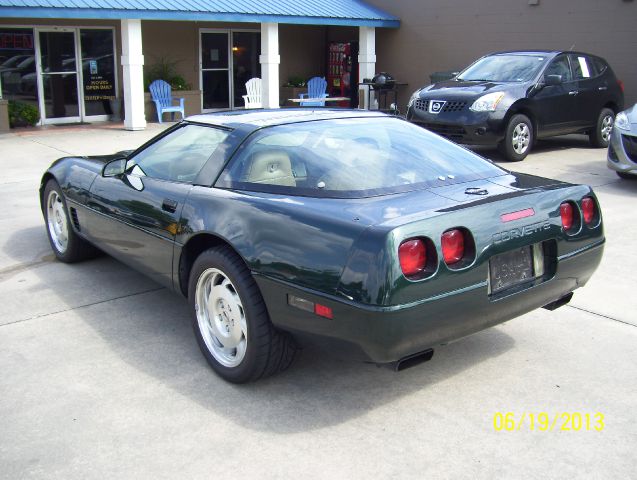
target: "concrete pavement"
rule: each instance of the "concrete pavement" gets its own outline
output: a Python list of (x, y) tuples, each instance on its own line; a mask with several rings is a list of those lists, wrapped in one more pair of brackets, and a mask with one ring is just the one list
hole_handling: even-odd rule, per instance
[[(51, 254), (37, 200), (38, 178), (52, 160), (66, 154), (98, 154), (136, 147), (162, 128), (152, 123), (148, 131), (132, 132), (110, 129), (51, 128), (40, 133), (0, 135), (0, 240), (0, 478), (257, 478), (464, 478), (610, 478), (635, 476), (637, 441), (637, 295), (633, 294), (637, 271), (637, 258), (632, 247), (637, 231), (633, 206), (637, 194), (637, 183), (620, 180), (605, 167), (604, 150), (589, 149), (583, 137), (571, 136), (539, 143), (537, 151), (520, 164), (503, 164), (505, 168), (594, 185), (603, 207), (608, 246), (601, 267), (586, 287), (577, 291), (571, 304), (551, 313), (542, 309), (436, 350), (433, 361), (397, 374), (371, 365), (343, 361), (316, 348), (306, 348), (297, 364), (282, 375), (247, 386), (231, 386), (215, 376), (199, 352), (190, 325), (185, 301), (107, 256), (71, 266), (58, 263)], [(517, 432), (494, 431), (495, 413), (549, 413), (551, 420), (560, 413), (603, 413), (605, 426), (602, 431), (538, 431), (525, 422)], [(498, 153), (488, 150), (479, 153), (499, 161)]]

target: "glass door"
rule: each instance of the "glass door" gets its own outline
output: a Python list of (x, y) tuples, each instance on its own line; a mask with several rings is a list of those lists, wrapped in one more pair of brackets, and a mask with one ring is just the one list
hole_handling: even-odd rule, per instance
[(200, 60), (201, 82), (203, 100), (202, 110), (207, 111), (231, 108), (230, 87), (230, 78), (229, 31), (202, 31), (200, 34)]
[(261, 78), (261, 65), (259, 61), (259, 56), (261, 49), (261, 36), (259, 31), (232, 31), (232, 60), (233, 82), (233, 108), (239, 108), (244, 106), (244, 102), (242, 96), (247, 94), (245, 83), (252, 78), (257, 77)]
[(58, 29), (54, 31), (39, 30), (37, 38), (39, 45), (38, 68), (41, 81), (39, 85), (40, 95), (40, 110), (43, 123), (62, 123), (79, 122), (81, 118), (80, 106), (78, 65), (76, 47), (77, 43), (75, 30), (64, 30)]

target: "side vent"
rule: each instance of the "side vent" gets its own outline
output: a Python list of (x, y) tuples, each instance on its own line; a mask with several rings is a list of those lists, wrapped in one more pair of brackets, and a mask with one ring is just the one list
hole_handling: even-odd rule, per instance
[(71, 206), (70, 210), (71, 220), (77, 232), (81, 231), (76, 209), (72, 207)]

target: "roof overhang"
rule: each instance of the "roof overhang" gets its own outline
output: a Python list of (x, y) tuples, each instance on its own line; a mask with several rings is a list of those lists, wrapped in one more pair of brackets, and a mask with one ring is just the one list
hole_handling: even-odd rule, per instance
[(90, 8), (64, 7), (28, 6), (6, 6), (0, 0), (0, 17), (13, 18), (79, 19), (111, 19), (115, 20), (126, 19), (184, 21), (201, 21), (251, 23), (258, 23), (267, 22), (288, 24), (319, 25), (398, 28), (400, 24), (400, 20), (373, 7), (365, 6), (374, 13), (370, 16), (360, 17), (305, 15), (289, 15), (265, 13), (223, 12), (216, 11), (210, 12), (186, 10), (144, 9)]

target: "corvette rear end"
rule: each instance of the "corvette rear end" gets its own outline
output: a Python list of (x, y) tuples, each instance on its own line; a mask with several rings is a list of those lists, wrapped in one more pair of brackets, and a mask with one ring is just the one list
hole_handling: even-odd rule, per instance
[[(558, 183), (536, 177), (507, 175), (503, 177), (406, 195), (401, 201), (424, 204), (424, 197), (437, 197), (436, 206), (380, 222), (365, 231), (353, 246), (335, 295), (326, 296), (286, 286), (284, 290), (263, 278), (257, 281), (271, 301), (267, 302), (274, 323), (281, 328), (344, 341), (369, 361), (406, 366), (418, 359), (430, 359), (433, 348), (521, 315), (540, 307), (555, 308), (569, 302), (574, 290), (586, 283), (601, 260), (604, 243), (602, 221), (596, 197), (589, 187)], [(319, 306), (326, 315), (297, 307), (300, 301)]]

